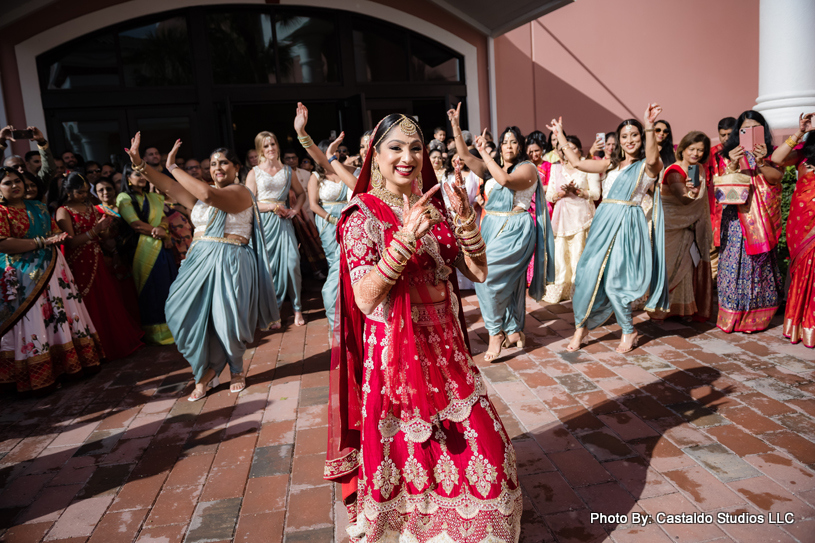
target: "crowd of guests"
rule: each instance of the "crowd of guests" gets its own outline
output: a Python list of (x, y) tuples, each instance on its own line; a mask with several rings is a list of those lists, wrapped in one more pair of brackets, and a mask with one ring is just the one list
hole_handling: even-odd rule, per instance
[[(490, 274), (481, 284), (456, 271), (460, 288), (476, 288), (490, 340), (486, 359), (498, 358), (503, 347), (524, 345), (525, 294), (549, 304), (574, 299), (577, 329), (569, 350), (578, 349), (587, 329), (603, 324), (613, 312), (624, 331), (620, 352), (632, 349), (636, 341), (630, 310), (645, 308), (653, 321), (674, 317), (707, 321), (718, 302), (717, 325), (726, 332), (764, 331), (786, 296), (785, 336), (815, 348), (815, 314), (809, 307), (813, 241), (812, 169), (815, 162), (815, 137), (810, 137), (813, 114), (802, 115), (799, 130), (775, 149), (766, 120), (754, 110), (719, 121), (716, 146), (704, 132), (692, 131), (675, 141), (670, 125), (650, 106), (642, 122), (632, 119), (596, 137), (585, 154), (580, 139), (565, 132), (561, 118), (525, 136), (517, 127), (508, 127), (495, 142), (488, 129), (478, 136), (460, 128), (458, 110), (447, 112), (453, 138), (440, 126), (425, 145), (431, 167), (440, 185), (454, 187), (458, 174), (483, 236)], [(361, 136), (358, 153), (350, 150), (342, 134), (334, 140), (283, 150), (272, 132), (260, 132), (242, 161), (224, 148), (201, 160), (180, 156), (180, 141), (165, 155), (156, 147), (144, 148), (143, 167), (95, 162), (69, 150), (56, 157), (39, 129), (27, 128), (38, 150), (5, 159), (0, 180), (0, 249), (5, 260), (2, 274), (3, 320), (0, 383), (14, 383), (19, 391), (54, 388), (58, 376), (96, 367), (100, 360), (125, 357), (145, 343), (170, 345), (176, 340), (168, 324), (167, 299), (193, 243), (205, 233), (196, 200), (178, 197), (176, 171), (204, 187), (218, 187), (234, 170), (234, 182), (249, 188), (255, 201), (277, 305), (290, 301), (296, 325), (303, 325), (302, 276), (323, 282), (323, 299), (331, 329), (335, 321), (340, 255), (335, 226), (354, 189), (370, 144), (372, 131)], [(780, 181), (786, 166), (796, 166), (799, 179), (788, 219), (787, 237), (791, 255), (789, 290), (786, 294), (775, 248), (781, 234)], [(740, 146), (739, 129), (763, 126), (765, 140), (748, 150)], [(0, 130), (0, 149), (5, 150), (14, 129), (9, 126)], [(451, 217), (457, 216), (444, 189), (440, 193)], [(635, 162), (642, 170), (619, 177)], [(297, 123), (307, 122), (307, 110), (302, 108)], [(40, 310), (45, 324), (27, 314)], [(733, 187), (747, 195), (733, 199)], [(625, 214), (639, 208), (642, 216)]]

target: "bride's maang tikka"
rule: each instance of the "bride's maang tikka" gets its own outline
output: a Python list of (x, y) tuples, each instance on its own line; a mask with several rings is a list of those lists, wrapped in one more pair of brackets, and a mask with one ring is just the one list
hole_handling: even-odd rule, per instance
[(423, 140), (423, 136), (420, 128), (413, 119), (401, 114), (401, 120), (397, 123), (395, 123), (388, 128), (375, 144), (374, 147), (378, 147), (381, 142), (394, 126), (399, 126), (400, 130), (407, 136), (413, 136), (418, 132)]

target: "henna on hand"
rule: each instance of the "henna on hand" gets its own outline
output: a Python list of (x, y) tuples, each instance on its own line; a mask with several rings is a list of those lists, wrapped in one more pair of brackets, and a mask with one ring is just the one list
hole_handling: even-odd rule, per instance
[(370, 314), (387, 296), (392, 286), (384, 281), (377, 273), (374, 267), (359, 281), (353, 286), (353, 290), (356, 302), (361, 311), (366, 314)]

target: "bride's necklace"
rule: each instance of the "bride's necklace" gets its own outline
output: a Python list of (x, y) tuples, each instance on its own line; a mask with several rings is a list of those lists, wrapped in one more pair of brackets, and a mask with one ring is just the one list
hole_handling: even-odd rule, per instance
[[(404, 202), (402, 197), (391, 192), (383, 187), (376, 187), (369, 191), (369, 193), (375, 196), (391, 207), (395, 207), (399, 209), (403, 209)], [(413, 206), (419, 200), (419, 196), (412, 194), (410, 196), (410, 205)]]

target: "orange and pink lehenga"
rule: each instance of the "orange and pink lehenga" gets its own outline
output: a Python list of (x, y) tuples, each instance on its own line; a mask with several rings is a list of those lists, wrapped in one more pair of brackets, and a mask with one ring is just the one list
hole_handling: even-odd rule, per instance
[[(401, 225), (401, 204), (391, 202), (382, 188), (369, 189), (371, 156), (369, 152), (353, 197), (338, 223), (338, 240), (341, 245), (340, 281), (330, 385), (328, 450), (324, 478), (342, 483), (344, 500), (349, 512), (351, 541), (368, 543), (398, 541), (425, 543), (437, 541), (515, 543), (519, 537), (522, 500), (513, 445), (486, 393), (482, 378), (470, 355), (454, 268), (462, 252), (449, 222), (442, 221), (417, 243), (417, 250), (383, 302), (367, 317), (356, 306), (352, 285), (371, 272)], [(423, 174), (426, 191), (437, 182), (425, 151)], [(431, 302), (429, 288), (447, 293), (443, 302)], [(440, 193), (430, 201), (446, 216)], [(411, 303), (410, 290), (418, 294), (425, 303)]]

